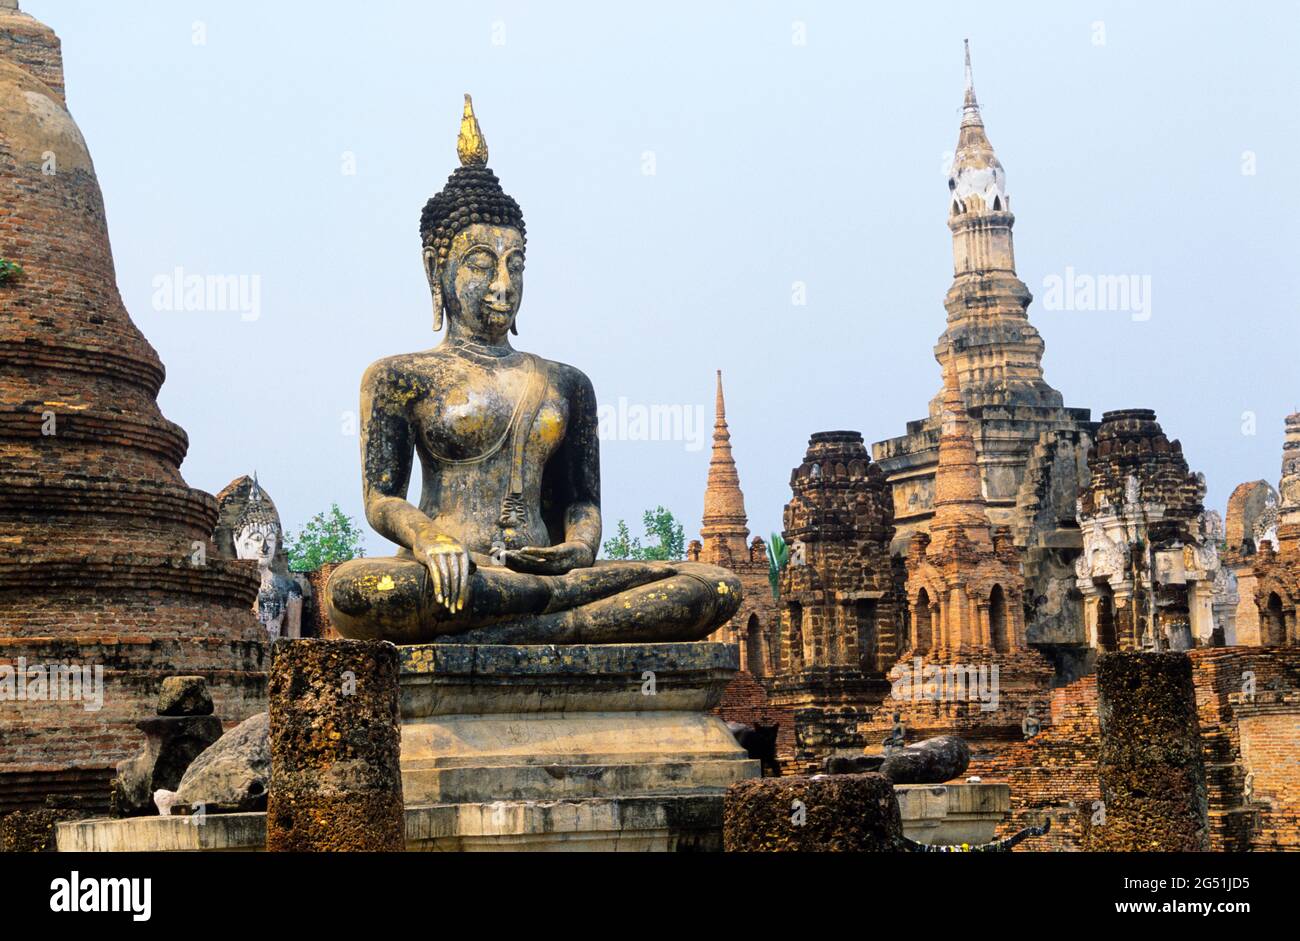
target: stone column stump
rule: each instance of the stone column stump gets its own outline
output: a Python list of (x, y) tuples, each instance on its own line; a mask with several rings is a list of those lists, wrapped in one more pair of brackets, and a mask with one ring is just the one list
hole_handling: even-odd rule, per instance
[(903, 829), (899, 805), (891, 782), (878, 773), (844, 775), (754, 779), (730, 786), (724, 801), (724, 849), (728, 852), (901, 852)]
[(1097, 672), (1101, 737), (1098, 768), (1105, 818), (1090, 831), (1087, 849), (1094, 851), (1174, 852), (1208, 851), (1207, 791), (1190, 658), (1182, 652), (1105, 654), (1099, 658)]
[(268, 851), (400, 851), (404, 849), (404, 813), (400, 766), (398, 648), (383, 641), (280, 640), (273, 649), (269, 689), (271, 760), (272, 768), (268, 802), (266, 847)]

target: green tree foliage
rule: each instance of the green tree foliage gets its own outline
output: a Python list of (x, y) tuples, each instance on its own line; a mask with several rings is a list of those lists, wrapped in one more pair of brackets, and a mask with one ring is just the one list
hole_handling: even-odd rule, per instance
[(789, 548), (780, 534), (773, 533), (770, 540), (766, 546), (769, 564), (769, 580), (774, 600), (779, 600), (779, 579), (781, 571), (789, 564)]
[(21, 265), (4, 258), (0, 258), (0, 284), (16, 279), (22, 276), (24, 272)]
[(681, 561), (685, 556), (685, 538), (683, 526), (676, 521), (672, 512), (659, 505), (654, 511), (646, 511), (643, 516), (643, 522), (646, 540), (654, 540), (653, 544), (643, 545), (641, 539), (631, 537), (627, 523), (622, 520), (618, 521), (616, 534), (604, 543), (604, 552), (607, 558), (613, 560), (660, 561)]
[(356, 521), (344, 514), (337, 504), (332, 504), (329, 511), (319, 513), (308, 522), (298, 534), (286, 533), (286, 545), (290, 569), (297, 572), (313, 571), (326, 564), (343, 562), (364, 556), (364, 533)]

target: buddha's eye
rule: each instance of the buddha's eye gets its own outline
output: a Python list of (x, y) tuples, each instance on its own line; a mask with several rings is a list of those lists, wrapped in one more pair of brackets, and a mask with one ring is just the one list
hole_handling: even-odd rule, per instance
[(466, 264), (470, 267), (482, 271), (490, 271), (493, 267), (493, 258), (486, 252), (479, 251), (471, 254), (466, 258)]
[(511, 272), (515, 274), (522, 273), (525, 267), (523, 258), (519, 256), (513, 256), (508, 261), (508, 267)]

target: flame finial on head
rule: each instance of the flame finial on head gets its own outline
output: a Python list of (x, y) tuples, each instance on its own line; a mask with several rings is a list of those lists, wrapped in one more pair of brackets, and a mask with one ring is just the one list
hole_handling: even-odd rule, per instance
[(463, 115), (457, 146), (457, 151), (462, 167), (486, 167), (489, 154), (488, 147), (474, 112), (470, 94), (466, 93)]

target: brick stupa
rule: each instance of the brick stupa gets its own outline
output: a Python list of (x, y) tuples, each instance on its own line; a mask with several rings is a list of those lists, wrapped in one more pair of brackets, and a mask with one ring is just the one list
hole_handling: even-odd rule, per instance
[[(218, 509), (211, 495), (189, 488), (178, 471), (189, 444), (184, 430), (162, 418), (155, 399), (165, 375), (159, 357), (132, 322), (119, 296), (101, 194), (83, 136), (66, 109), (60, 43), (52, 30), (20, 11), (15, 0), (0, 0), (0, 258), (21, 266), (19, 277), (0, 277), (0, 668), (0, 694), (10, 700), (0, 704), (0, 811), (39, 804), (49, 794), (106, 798), (106, 778), (115, 762), (139, 750), (143, 738), (133, 724), (152, 713), (163, 677), (180, 673), (205, 676), (220, 718), (233, 723), (265, 707), (265, 650), (252, 610), (259, 579), (252, 564), (220, 561), (210, 540)], [(83, 700), (56, 699), (27, 681), (58, 663), (104, 668), (102, 709)]]
[(734, 617), (710, 637), (710, 641), (740, 644), (742, 669), (758, 676), (766, 676), (770, 671), (779, 615), (771, 592), (766, 546), (760, 536), (749, 542), (748, 518), (736, 464), (732, 454), (721, 374), (718, 370), (715, 403), (715, 421), (712, 450), (705, 494), (701, 541), (693, 541), (689, 550), (689, 559), (729, 569), (739, 577), (743, 587), (743, 603)]

